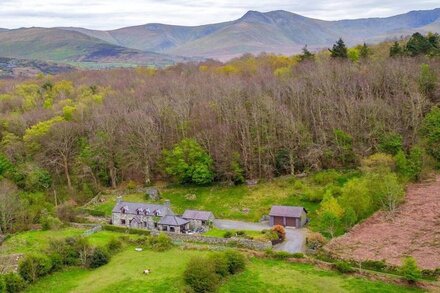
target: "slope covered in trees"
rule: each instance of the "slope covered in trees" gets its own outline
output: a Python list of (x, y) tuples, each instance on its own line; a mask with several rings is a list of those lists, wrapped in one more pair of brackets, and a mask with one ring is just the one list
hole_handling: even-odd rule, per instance
[[(62, 75), (41, 77), (23, 82), (12, 81), (2, 82), (0, 92), (1, 134), (0, 174), (8, 180), (7, 189), (18, 187), (26, 191), (41, 191), (42, 196), (50, 196), (52, 202), (59, 203), (71, 198), (78, 202), (87, 201), (103, 187), (116, 187), (132, 180), (144, 185), (162, 179), (188, 184), (208, 184), (214, 182), (242, 183), (246, 179), (270, 179), (277, 176), (334, 168), (340, 169), (371, 168), (363, 159), (377, 152), (386, 153), (395, 160), (395, 169), (409, 180), (418, 180), (421, 175), (421, 158), (430, 156), (438, 160), (438, 132), (439, 118), (437, 105), (440, 97), (438, 81), (440, 67), (438, 58), (421, 54), (415, 57), (404, 55), (391, 59), (365, 45), (349, 49), (341, 56), (330, 57), (328, 51), (313, 56), (305, 47), (303, 55), (290, 57), (269, 55), (252, 56), (246, 55), (225, 64), (212, 61), (196, 64), (179, 65), (160, 70), (146, 68), (75, 72)], [(351, 188), (347, 187), (339, 202), (349, 205), (358, 186), (370, 186), (375, 179), (368, 178)], [(380, 204), (376, 201), (370, 210), (355, 212), (357, 221), (367, 216)], [(321, 212), (331, 225), (335, 214)], [(342, 39), (334, 49), (343, 46)], [(328, 234), (341, 233), (337, 229)], [(40, 203), (29, 200), (30, 205)]]

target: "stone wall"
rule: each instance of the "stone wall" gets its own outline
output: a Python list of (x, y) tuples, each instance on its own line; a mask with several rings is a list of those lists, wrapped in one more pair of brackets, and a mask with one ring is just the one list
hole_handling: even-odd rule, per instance
[[(272, 248), (272, 244), (270, 241), (264, 242), (252, 240), (241, 238), (225, 238), (209, 237), (201, 235), (193, 235), (183, 234), (169, 233), (165, 232), (172, 240), (176, 241), (189, 242), (203, 243), (212, 245), (233, 246), (246, 248), (254, 250), (264, 250)], [(152, 234), (155, 235), (161, 233), (157, 231), (152, 231)]]

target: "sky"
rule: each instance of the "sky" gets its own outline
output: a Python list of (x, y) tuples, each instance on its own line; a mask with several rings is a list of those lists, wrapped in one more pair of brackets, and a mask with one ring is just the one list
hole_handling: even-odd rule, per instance
[(194, 1), (180, 0), (33, 0), (0, 0), (0, 28), (41, 27), (75, 26), (93, 29), (114, 29), (129, 26), (150, 23), (160, 23), (184, 25), (197, 25), (227, 21), (239, 18), (249, 10), (255, 10), (263, 12), (282, 9), (309, 17), (328, 20), (348, 19), (371, 17), (384, 17), (404, 13), (413, 10), (431, 9), (440, 7), (440, 0), (312, 0), (274, 0), (270, 1), (262, 0), (200, 0)]

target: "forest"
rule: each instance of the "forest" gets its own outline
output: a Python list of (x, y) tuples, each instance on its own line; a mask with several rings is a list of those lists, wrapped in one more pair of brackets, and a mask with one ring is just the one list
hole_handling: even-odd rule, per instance
[[(362, 45), (348, 49), (341, 39), (329, 50), (313, 54), (305, 47), (302, 54), (293, 56), (262, 54), (258, 56), (246, 55), (225, 63), (209, 60), (199, 63), (180, 64), (162, 69), (143, 68), (79, 71), (52, 76), (40, 75), (32, 79), (0, 81), (0, 173), (2, 177), (0, 189), (0, 226), (3, 231), (16, 231), (28, 227), (58, 207), (58, 216), (63, 216), (62, 204), (68, 202), (85, 203), (105, 188), (116, 188), (133, 184), (150, 185), (157, 181), (165, 181), (188, 185), (239, 184), (252, 179), (270, 180), (283, 175), (306, 174), (323, 170), (361, 170), (365, 176), (348, 186), (338, 201), (349, 206), (345, 211), (349, 224), (367, 216), (380, 205), (393, 209), (396, 203), (389, 196), (370, 200), (373, 207), (363, 209), (355, 196), (360, 185), (367, 189), (385, 178), (398, 190), (392, 196), (403, 194), (402, 183), (422, 179), (426, 171), (437, 168), (440, 161), (440, 61), (439, 56), (440, 40), (438, 34), (414, 34), (411, 38), (372, 46)], [(335, 207), (337, 194), (329, 194), (320, 208), (322, 217), (326, 208), (332, 211), (332, 216), (343, 217), (344, 210)], [(332, 236), (338, 231), (331, 216), (322, 231)], [(20, 210), (27, 210), (26, 214), (18, 216)]]

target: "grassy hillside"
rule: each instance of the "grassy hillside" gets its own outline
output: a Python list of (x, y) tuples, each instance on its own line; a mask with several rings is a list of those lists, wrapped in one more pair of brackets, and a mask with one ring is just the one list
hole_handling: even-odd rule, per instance
[[(303, 206), (307, 208), (311, 216), (319, 204), (307, 200), (304, 195), (313, 192), (321, 193), (325, 187), (315, 183), (311, 180), (299, 180), (294, 177), (287, 176), (276, 179), (270, 182), (264, 182), (255, 186), (248, 186), (244, 185), (234, 186), (215, 186), (205, 187), (165, 186), (160, 188), (163, 198), (171, 201), (173, 210), (177, 213), (183, 213), (185, 209), (199, 209), (212, 211), (217, 218), (236, 219), (240, 219), (252, 221), (258, 221), (263, 215), (267, 215), (272, 205), (290, 205)], [(89, 208), (104, 212), (109, 217), (116, 202), (116, 195), (108, 195), (104, 197), (105, 202)], [(145, 194), (139, 193), (125, 195), (123, 200), (137, 202), (143, 202), (147, 201)], [(340, 178), (344, 178), (343, 174)]]
[(31, 28), (24, 29), (11, 30), (4, 32), (0, 32), (0, 56), (16, 58), (47, 60), (61, 62), (81, 62), (118, 63), (136, 64), (167, 65), (172, 64), (177, 60), (184, 60), (156, 53), (144, 52), (111, 44), (99, 39), (88, 36), (79, 32), (61, 30), (61, 29)]

